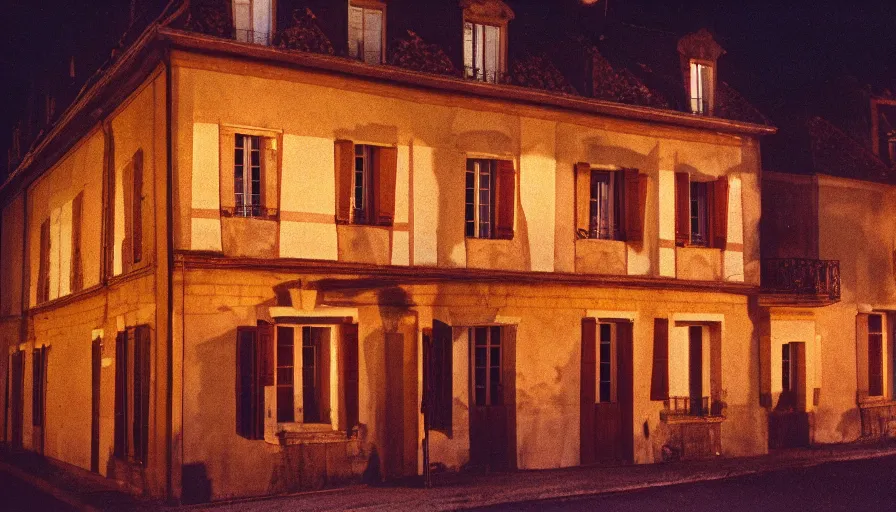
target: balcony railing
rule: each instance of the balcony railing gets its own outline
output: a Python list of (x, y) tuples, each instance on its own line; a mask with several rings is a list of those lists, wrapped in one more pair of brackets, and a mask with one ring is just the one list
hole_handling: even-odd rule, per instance
[(664, 402), (665, 410), (665, 414), (671, 416), (717, 416), (721, 414), (721, 407), (716, 403), (711, 403), (711, 398), (707, 396), (701, 397), (698, 401), (688, 396), (671, 396)]
[(265, 32), (253, 30), (241, 29), (234, 29), (236, 41), (245, 42), (268, 46), (271, 45), (271, 35), (269, 32)]
[(777, 258), (762, 260), (761, 285), (763, 293), (808, 296), (828, 301), (840, 301), (840, 275), (839, 260), (822, 260), (795, 258)]
[(491, 83), (501, 83), (504, 79), (504, 73), (493, 69), (486, 69), (474, 67), (464, 67), (465, 78)]

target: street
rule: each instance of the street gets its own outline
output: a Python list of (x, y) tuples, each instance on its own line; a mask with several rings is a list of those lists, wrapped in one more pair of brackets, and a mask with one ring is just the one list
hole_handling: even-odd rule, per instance
[(663, 511), (778, 511), (821, 510), (880, 511), (896, 509), (896, 456), (864, 460), (826, 463), (815, 467), (786, 470), (721, 480), (654, 488), (646, 490), (578, 498), (507, 504), (478, 510), (548, 511), (554, 510)]
[(45, 511), (71, 511), (75, 509), (21, 480), (7, 473), (0, 473), (0, 511), (6, 512)]

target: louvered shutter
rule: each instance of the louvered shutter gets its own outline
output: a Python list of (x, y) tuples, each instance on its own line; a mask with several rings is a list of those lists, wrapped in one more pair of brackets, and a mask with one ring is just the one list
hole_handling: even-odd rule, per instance
[(354, 429), (359, 423), (359, 330), (357, 324), (348, 324), (342, 326), (342, 349), (344, 365), (344, 389), (346, 428), (347, 437), (351, 437)]
[(75, 198), (72, 205), (72, 229), (71, 236), (72, 240), (71, 244), (72, 248), (71, 261), (70, 289), (73, 293), (79, 291), (83, 288), (83, 266), (81, 253), (82, 237), (83, 194), (81, 191)]
[(495, 227), (494, 238), (499, 239), (513, 239), (514, 235), (514, 225), (516, 186), (516, 173), (512, 161), (501, 160), (497, 162), (495, 198)]
[(336, 193), (336, 222), (342, 224), (346, 224), (351, 222), (351, 204), (355, 151), (353, 142), (346, 140), (337, 140), (335, 143), (335, 171)]
[(667, 400), (669, 393), (669, 366), (668, 362), (669, 340), (669, 323), (668, 319), (662, 318), (655, 318), (654, 325), (653, 362), (650, 399), (654, 401), (660, 401)]
[(133, 265), (133, 250), (134, 192), (134, 167), (132, 160), (124, 169), (122, 173), (122, 184), (124, 208), (124, 235), (121, 245), (121, 255), (122, 273), (125, 274), (129, 272)]
[(690, 183), (688, 173), (675, 173), (675, 227), (676, 245), (682, 246), (690, 243), (691, 228), (690, 225)]
[(150, 374), (151, 369), (150, 358), (150, 328), (146, 325), (142, 325), (135, 328), (134, 333), (134, 399), (133, 404), (134, 410), (133, 439), (134, 437), (133, 455), (136, 460), (146, 463), (148, 450), (149, 420)]
[(647, 176), (639, 173), (637, 169), (626, 169), (624, 172), (624, 192), (625, 196), (624, 203), (625, 239), (630, 242), (642, 242), (644, 235), (645, 216), (648, 180)]
[(581, 324), (582, 347), (581, 351), (580, 426), (580, 464), (592, 464), (595, 460), (595, 417), (597, 365), (597, 322), (595, 318), (583, 318)]
[(396, 194), (396, 182), (398, 153), (396, 147), (381, 147), (374, 150), (374, 179), (375, 187), (374, 191), (376, 212), (372, 223), (383, 226), (392, 226), (394, 221)]
[(576, 225), (577, 238), (587, 238), (590, 228), (590, 211), (591, 189), (591, 167), (590, 163), (580, 162), (575, 165), (575, 191)]
[(39, 264), (36, 302), (39, 304), (45, 302), (49, 299), (49, 278), (50, 256), (50, 224), (49, 219), (45, 219), (41, 225), (40, 237)]
[(279, 159), (277, 139), (272, 137), (261, 137), (262, 151), (262, 189), (264, 194), (261, 204), (264, 209), (263, 215), (276, 218), (279, 211)]
[(725, 250), (727, 245), (728, 223), (728, 191), (729, 189), (727, 177), (721, 177), (712, 183), (712, 193), (713, 203), (711, 207), (712, 213), (713, 236), (711, 242), (713, 247)]
[(143, 155), (142, 148), (136, 152), (134, 156), (132, 177), (133, 181), (132, 225), (132, 251), (131, 255), (133, 265), (141, 262), (143, 258)]
[(860, 400), (869, 397), (869, 360), (868, 356), (869, 342), (869, 319), (870, 315), (860, 313), (856, 315), (856, 355), (857, 377), (857, 395)]
[(128, 399), (127, 398), (127, 386), (126, 382), (127, 374), (127, 333), (123, 331), (117, 334), (115, 344), (115, 398), (114, 421), (114, 444), (113, 448), (114, 454), (118, 457), (125, 457), (127, 448), (126, 445), (127, 435), (126, 424)]
[(268, 322), (262, 321), (257, 321), (257, 335), (258, 345), (257, 354), (258, 364), (257, 362), (259, 387), (274, 386), (274, 371), (275, 367), (274, 356), (274, 326)]
[(235, 162), (235, 150), (236, 138), (241, 136), (229, 131), (222, 132), (220, 143), (220, 176), (219, 174), (220, 205), (221, 211), (233, 215), (236, 207), (235, 188), (236, 173)]
[(453, 413), (453, 354), (452, 345), (453, 341), (452, 328), (445, 323), (435, 320), (433, 324), (432, 368), (433, 382), (431, 429), (443, 431), (450, 436), (452, 431)]

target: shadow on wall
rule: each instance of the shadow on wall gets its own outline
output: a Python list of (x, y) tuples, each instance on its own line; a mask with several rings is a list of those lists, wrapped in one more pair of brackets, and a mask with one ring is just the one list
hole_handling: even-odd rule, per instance
[(208, 477), (206, 468), (204, 463), (185, 464), (182, 468), (182, 500), (183, 504), (193, 504), (206, 503), (210, 501), (212, 496), (212, 482)]

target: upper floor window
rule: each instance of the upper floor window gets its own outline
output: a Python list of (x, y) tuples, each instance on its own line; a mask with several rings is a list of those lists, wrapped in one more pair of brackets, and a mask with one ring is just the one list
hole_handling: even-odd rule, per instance
[(349, 42), (348, 51), (350, 56), (370, 64), (377, 64), (383, 62), (385, 14), (385, 4), (373, 1), (354, 0), (349, 8)]
[(271, 0), (233, 0), (233, 16), (236, 40), (240, 41), (266, 45), (270, 45), (273, 28), (273, 13)]
[(708, 246), (708, 229), (709, 223), (707, 203), (707, 183), (703, 182), (692, 182), (690, 185), (690, 207), (689, 211), (690, 219), (690, 244), (698, 246)]
[(619, 209), (622, 200), (619, 196), (621, 187), (616, 177), (616, 173), (603, 171), (591, 170), (591, 184), (589, 198), (589, 238), (608, 239), (619, 239), (620, 232), (619, 223), (621, 217)]
[(335, 154), (337, 193), (337, 222), (343, 224), (359, 224), (389, 226), (393, 224), (395, 208), (396, 181), (398, 161), (398, 153), (396, 147), (355, 144), (351, 141), (340, 140), (335, 143)]
[(515, 192), (515, 173), (512, 161), (485, 159), (468, 159), (466, 173), (465, 214), (465, 235), (470, 238), (486, 238), (509, 239), (513, 237), (513, 223)]
[(261, 215), (261, 136), (235, 134), (234, 163), (234, 185), (236, 212), (236, 216), (252, 217)]
[(576, 168), (577, 238), (586, 239), (624, 240), (634, 242), (642, 241), (647, 189), (647, 176), (641, 174), (635, 169), (612, 170), (594, 169), (587, 163), (577, 163)]
[(502, 30), (499, 26), (464, 21), (464, 57), (465, 77), (492, 83), (498, 83), (503, 69), (503, 59)]
[(883, 328), (882, 315), (878, 314), (869, 314), (867, 318), (868, 346), (868, 396), (884, 396), (884, 391), (883, 363), (884, 357)]
[(689, 86), (690, 96), (690, 108), (692, 113), (699, 114), (710, 114), (712, 94), (713, 94), (712, 87), (713, 82), (712, 77), (712, 66), (705, 63), (691, 61), (690, 66), (690, 82)]
[(888, 151), (889, 161), (892, 166), (896, 166), (896, 133), (888, 139)]
[(276, 132), (258, 129), (235, 129), (227, 127), (221, 129), (221, 185), (220, 189), (221, 207), (221, 214), (228, 217), (241, 217), (267, 219), (276, 218), (278, 214), (279, 196), (278, 176), (279, 162), (278, 148), (280, 137)]
[(712, 181), (701, 182), (691, 181), (688, 173), (676, 173), (675, 188), (675, 203), (676, 213), (675, 217), (676, 245), (681, 246), (693, 246), (725, 249), (727, 244), (728, 212), (728, 177), (722, 177)]
[(41, 223), (36, 298), (38, 304), (79, 291), (83, 288), (83, 266), (81, 254), (83, 191), (71, 201), (56, 209)]

